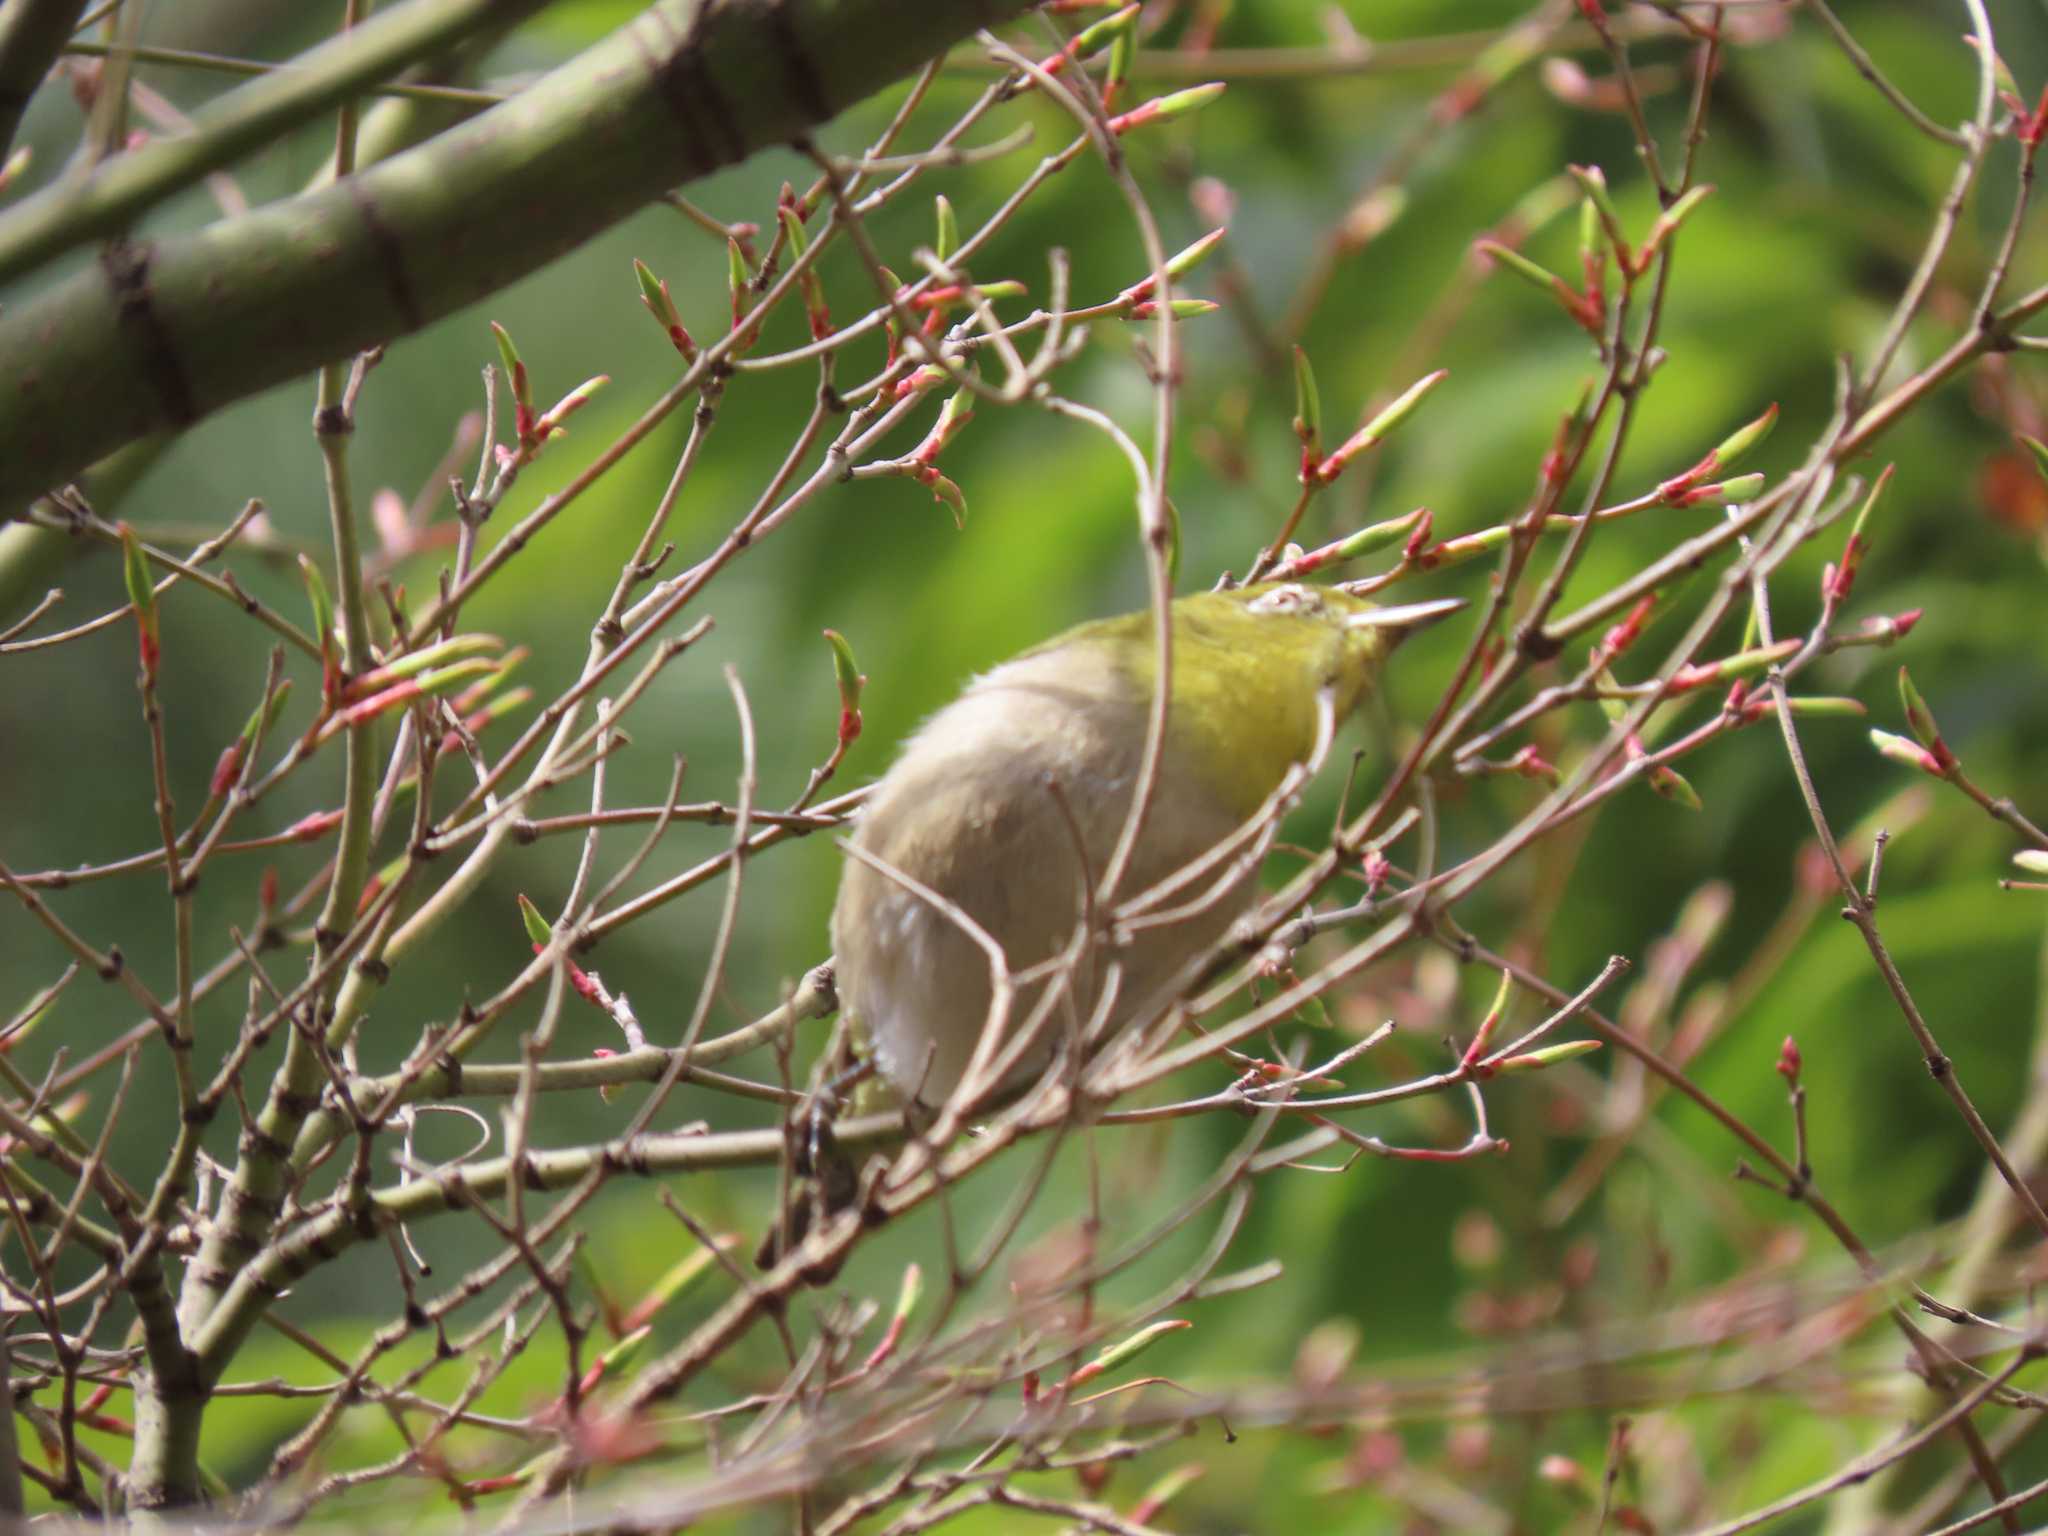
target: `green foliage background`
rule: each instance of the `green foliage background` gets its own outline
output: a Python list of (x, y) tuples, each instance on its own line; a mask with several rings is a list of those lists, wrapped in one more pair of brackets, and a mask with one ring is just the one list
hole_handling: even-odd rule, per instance
[[(1735, 1148), (1699, 1113), (1668, 1103), (1567, 1225), (1545, 1225), (1542, 1204), (1592, 1130), (1583, 1080), (1506, 1084), (1489, 1098), (1510, 1155), (1462, 1166), (1366, 1163), (1339, 1177), (1287, 1173), (1264, 1182), (1233, 1262), (1282, 1258), (1285, 1278), (1246, 1297), (1204, 1305), (1142, 1365), (1198, 1387), (1285, 1378), (1308, 1331), (1333, 1318), (1358, 1329), (1361, 1377), (1438, 1384), (1513, 1365), (1519, 1344), (1478, 1324), (1517, 1300), (1593, 1346), (1750, 1265), (1767, 1228), (1817, 1291), (1844, 1282), (1848, 1266), (1798, 1210), (1725, 1178)], [(1129, 476), (1103, 438), (1040, 413), (982, 411), (943, 462), (973, 509), (963, 529), (910, 481), (847, 484), (749, 551), (709, 593), (716, 631), (655, 689), (612, 776), (613, 804), (658, 801), (674, 754), (688, 757), (687, 799), (730, 796), (739, 737), (720, 667), (738, 668), (761, 731), (761, 804), (786, 804), (830, 748), (836, 711), (822, 626), (849, 636), (869, 677), (865, 730), (839, 783), (878, 774), (893, 743), (975, 671), (1077, 619), (1138, 606), (1144, 590)], [(1718, 192), (1684, 230), (1657, 375), (1616, 487), (1638, 495), (1775, 400), (1784, 416), (1753, 467), (1788, 471), (1830, 412), (1835, 355), (1869, 350), (1948, 183), (1954, 157), (1906, 128), (1807, 17), (1750, 7), (1736, 15), (1787, 35), (1730, 49), (1701, 163)], [(1451, 378), (1385, 450), (1315, 506), (1305, 543), (1426, 503), (1440, 536), (1496, 524), (1522, 507), (1550, 432), (1593, 367), (1584, 336), (1525, 285), (1495, 276), (1433, 352), (1409, 355), (1414, 322), (1463, 271), (1469, 245), (1569, 162), (1603, 165), (1633, 229), (1655, 214), (1624, 119), (1562, 104), (1528, 68), (1421, 150), (1398, 219), (1341, 267), (1304, 334), (1334, 424), (1441, 365)], [(1926, 609), (1903, 648), (1836, 656), (1822, 677), (1898, 729), (1894, 665), (1904, 659), (1979, 781), (2048, 812), (2048, 647), (2041, 622), (2048, 487), (1984, 490), (2016, 427), (2041, 434), (2048, 378), (2022, 353), (2000, 399), (1975, 378), (1946, 389), (1879, 445), (1898, 467), (1849, 616)], [(675, 357), (636, 303), (632, 257), (669, 278), (691, 328), (716, 335), (726, 308), (723, 253), (670, 210), (654, 209), (477, 309), (393, 346), (364, 392), (354, 453), (359, 486), (420, 489), (493, 356), (486, 320), (509, 327), (547, 399), (599, 371), (613, 382), (522, 482), (494, 534), (567, 478), (674, 377)], [(1788, 1144), (1777, 1043), (1792, 1033), (1806, 1055), (1816, 1176), (1874, 1248), (1925, 1243), (1971, 1199), (1982, 1158), (1930, 1081), (1855, 934), (1824, 905), (1787, 962), (1696, 1063), (1701, 1083)], [(1686, 992), (1735, 978), (1794, 893), (1807, 827), (1774, 730), (1731, 738), (1686, 764), (1702, 813), (1632, 790), (1604, 810), (1576, 856), (1537, 850), (1458, 915), (1489, 943), (1535, 932), (1546, 974), (1574, 989), (1614, 952), (1643, 960), (1702, 886), (1725, 883), (1730, 912)], [(1838, 829), (1892, 806), (1881, 921), (1920, 1002), (1994, 1128), (2019, 1110), (2041, 1015), (2042, 897), (1996, 890), (2010, 839), (1955, 794), (1900, 813), (1907, 773), (1875, 757), (1858, 722), (1816, 721), (1804, 739)], [(1454, 73), (1443, 69), (1235, 83), (1219, 104), (1129, 146), (1172, 250), (1201, 233), (1187, 177), (1217, 177), (1236, 198), (1231, 244), (1261, 321), (1275, 323), (1331, 224)], [(1186, 1530), (1378, 1530), (1436, 1499), (1447, 1530), (1461, 1482), (1542, 1530), (1584, 1515), (1575, 1495), (1527, 1480), (1535, 1456), (1558, 1451), (1596, 1471), (1618, 1383), (1587, 1378), (1575, 1408), (1497, 1421), (1485, 1448), (1423, 1411), (1399, 1424), (1419, 1480), (1331, 1498), (1354, 1441), (1247, 1432), (1228, 1448), (1209, 1424), (1186, 1451), (1210, 1476), (1174, 1507)], [(0, 855), (16, 870), (106, 860), (156, 841), (127, 626), (0, 666)], [(1244, 566), (1293, 501), (1292, 393), (1226, 312), (1184, 327), (1185, 384), (1172, 487), (1184, 528), (1183, 589)], [(546, 696), (576, 675), (590, 622), (666, 479), (688, 423), (680, 413), (472, 604), (466, 622), (534, 648), (524, 676)], [(250, 495), (263, 498), (282, 544), (322, 547), (325, 510), (308, 383), (279, 390), (191, 431), (117, 509), (139, 526), (220, 524)], [(559, 900), (575, 849), (563, 838), (505, 859), (482, 899), (396, 976), (362, 1042), (366, 1069), (392, 1065), (425, 1020), (495, 988), (527, 958), (513, 895)], [(1868, 1423), (1822, 1410), (1817, 1389), (1674, 1413), (1663, 1478), (1708, 1477), (1724, 1514), (1819, 1474), (1866, 1442)], [(174, 784), (188, 809), (255, 698), (267, 648), (223, 604), (179, 591), (164, 613)], [(753, 1018), (824, 953), (838, 854), (822, 836), (754, 863), (721, 1018)], [(1069, 250), (1078, 302), (1106, 299), (1145, 270), (1135, 235), (1098, 163), (1082, 160), (1026, 206), (975, 271), (1045, 289), (1044, 249)], [(807, 410), (816, 376), (801, 368), (734, 381), (703, 465), (671, 527), (678, 566), (708, 549), (748, 506)], [(688, 1016), (721, 898), (713, 885), (627, 932), (592, 958), (661, 1040)], [(1482, 1011), (1492, 980), (1421, 953), (1365, 977), (1336, 1010), (1348, 1030), (1397, 1017), (1408, 1062), (1431, 1071)], [(1960, 6), (1864, 3), (1843, 15), (1890, 76), (1941, 123), (1967, 116), (1975, 82)], [(1192, 1189), (1241, 1129), (1222, 1121), (1102, 1136), (1116, 1210)], [(162, 890), (146, 877), (84, 886), (56, 899), (64, 918), (159, 982), (171, 965)], [(608, 1287), (632, 1297), (688, 1245), (644, 1190), (620, 1185), (598, 1209), (589, 1250)], [(397, 1305), (383, 1252), (369, 1249), (304, 1283), (284, 1308), (344, 1354)], [(2008, 208), (2016, 152), (1999, 145), (1905, 365), (1952, 336)], [(155, 41), (269, 55), (305, 41), (258, 7), (221, 3), (162, 12)], [(1517, 11), (1489, 0), (1347, 0), (1349, 19), (1374, 40), (1496, 29)], [(34, 1076), (59, 1048), (77, 1060), (133, 1021), (119, 991), (80, 981), (19, 1057)], [(1068, 125), (1031, 98), (997, 118), (1035, 125), (1033, 150), (931, 178), (973, 227)], [(1129, 335), (1108, 323), (1061, 386), (1137, 429), (1149, 406)], [(1602, 535), (1566, 598), (1593, 596), (1717, 513), (1654, 512)], [(231, 1483), (248, 1478), (305, 1406), (223, 1402), (209, 1421), (208, 1462)], [(492, 72), (544, 67), (616, 24), (629, 7), (570, 0), (515, 36)], [(1534, 800), (1534, 786), (1507, 778), (1445, 791), (1446, 855), (1476, 848)], [(777, 187), (809, 166), (779, 153), (688, 189), (719, 217), (769, 221)], [(1236, 48), (1316, 43), (1323, 5), (1273, 0), (1227, 10), (1218, 42)], [(0, 962), (14, 1007), (60, 967), (49, 939), (12, 904), (0, 909)], [(238, 173), (252, 201), (288, 195), (330, 152), (325, 128), (281, 140)], [(1993, 5), (2005, 59), (2030, 93), (2048, 76), (2048, 21), (2037, 4)], [(1414, 720), (1447, 677), (1457, 642), (1435, 636), (1402, 654), (1387, 718)], [(757, 1234), (771, 1190), (765, 1174), (677, 1190), (716, 1226)], [(937, 1254), (928, 1220), (875, 1242), (844, 1282), (888, 1295), (906, 1258)], [(1455, 1144), (1466, 1126), (1449, 1099), (1359, 1122), (1391, 1140)], [(222, 862), (200, 895), (202, 933), (250, 921), (254, 868)], [(145, 1084), (115, 1154), (132, 1176), (150, 1172), (173, 1110)], [(1780, 626), (1809, 623), (1838, 532), (1805, 551), (1776, 590)], [(338, 762), (291, 785), (250, 824), (268, 830), (337, 801)], [(69, 621), (121, 603), (115, 562), (94, 557), (65, 573)], [(630, 1111), (627, 1104), (551, 1103), (541, 1125), (560, 1144), (603, 1135)], [(48, 92), (26, 129), (43, 166), (59, 164), (78, 125), (74, 104)], [(413, 1234), (443, 1277), (477, 1256), (482, 1235), (453, 1218)], [(259, 1333), (233, 1378), (323, 1375), (283, 1339)], [(875, 221), (886, 258), (931, 239), (923, 194)], [(680, 828), (648, 867), (649, 881), (717, 851), (725, 831)], [(288, 613), (301, 607), (288, 565), (237, 556), (236, 573)], [(919, 123), (948, 122), (984, 80), (961, 53)], [(494, 1396), (514, 1412), (559, 1389), (541, 1349)], [(866, 282), (844, 252), (825, 266), (836, 314), (866, 307)], [(823, 135), (848, 152), (885, 122), (894, 91)], [(1669, 599), (1638, 657), (1675, 638), (1706, 577)], [(1557, 271), (1576, 265), (1569, 212), (1527, 247)], [(718, 1386), (731, 1393), (780, 1370), (764, 1338)], [(1071, 1156), (1040, 1223), (1078, 1212), (1083, 1164)], [(1497, 1259), (1453, 1252), (1479, 1212), (1503, 1234)], [(1192, 1258), (1197, 1231), (1132, 1280), (1133, 1298)], [(666, 1118), (732, 1120), (729, 1102), (682, 1092)], [(1598, 729), (1588, 712), (1541, 740), (1565, 760)], [(616, 1044), (595, 1013), (571, 1013), (571, 1051)], [(2048, 280), (2037, 218), (2011, 291)], [(1651, 125), (1673, 146), (1685, 93), (1655, 94)], [(1477, 565), (1419, 585), (1413, 596), (1482, 591)], [(363, 1455), (396, 1447), (379, 1414), (354, 1415)], [(212, 82), (146, 68), (155, 87), (188, 103)], [(665, 1338), (710, 1306), (716, 1281), (662, 1322)], [(1371, 774), (1388, 763), (1385, 719), (1364, 729)], [(425, 1130), (428, 1158), (467, 1142), (454, 1123)], [(1638, 53), (1653, 76), (1687, 57), (1668, 41)], [(277, 859), (289, 890), (320, 858), (295, 849)], [(241, 1004), (234, 988), (205, 1018), (225, 1039)], [(763, 352), (799, 341), (796, 311), (764, 338)], [(198, 196), (164, 214), (165, 228), (210, 215)], [(412, 597), (432, 591), (433, 564), (403, 570)], [(885, 448), (908, 451), (926, 416)]]

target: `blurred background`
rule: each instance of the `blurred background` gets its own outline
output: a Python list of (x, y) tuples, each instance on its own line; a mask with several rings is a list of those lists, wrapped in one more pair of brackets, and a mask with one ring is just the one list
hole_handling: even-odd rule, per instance
[[(1201, 1306), (1142, 1366), (1201, 1388), (1308, 1379), (1333, 1361), (1415, 1397), (1387, 1421), (1318, 1434), (1198, 1431), (1182, 1455), (1210, 1473), (1174, 1505), (1181, 1529), (1560, 1529), (1588, 1515), (1614, 1412), (1635, 1409), (1651, 1507), (1732, 1512), (1826, 1471), (1869, 1439), (1859, 1359), (1890, 1372), (1899, 1344), (1886, 1332), (1729, 1402), (1679, 1381), (1661, 1321), (1736, 1277), (1782, 1276), (1800, 1317), (1840, 1295), (1854, 1271), (1800, 1208), (1728, 1177), (1737, 1147), (1706, 1118), (1599, 1057), (1489, 1094), (1509, 1154), (1458, 1164), (1380, 1163), (1264, 1179), (1230, 1266), (1282, 1258), (1278, 1282)], [(1181, 519), (1180, 589), (1243, 570), (1295, 501), (1290, 342), (1313, 358), (1333, 437), (1433, 368), (1450, 377), (1394, 438), (1312, 506), (1304, 545), (1428, 505), (1439, 537), (1502, 523), (1524, 507), (1558, 420), (1596, 369), (1586, 336), (1531, 287), (1477, 263), (1471, 243), (1521, 219), (1534, 260), (1576, 273), (1574, 163), (1602, 166), (1629, 228), (1656, 216), (1606, 55), (1579, 24), (1460, 113), (1444, 104), (1522, 8), (1485, 0), (1150, 4), (1134, 99), (1210, 77), (1231, 82), (1219, 102), (1125, 143), (1170, 251), (1225, 223), (1226, 249), (1190, 281), (1224, 308), (1187, 325), (1171, 491)], [(1773, 726), (1728, 737), (1684, 764), (1698, 812), (1635, 788), (1527, 853), (1456, 914), (1463, 927), (1575, 991), (1614, 953), (1637, 967), (1606, 1003), (1660, 1046), (1684, 1038), (1702, 1086), (1789, 1148), (1780, 1040), (1804, 1052), (1815, 1177), (1888, 1262), (1935, 1257), (1983, 1178), (1983, 1156), (1931, 1081), (1858, 938), (1812, 875), (1811, 831)], [(1990, 360), (1912, 412), (1861, 470), (1897, 464), (1846, 619), (1925, 610), (1907, 642), (1828, 657), (1813, 686), (1866, 703), (1870, 718), (1812, 721), (1802, 738), (1835, 829), (1890, 828), (1879, 918), (1917, 999), (1989, 1124), (2003, 1131), (2039, 1088), (2029, 1064), (2043, 1030), (2043, 896), (1999, 890), (2015, 840), (1964, 798), (1875, 754), (1866, 727), (1903, 730), (1893, 679), (1903, 660), (1976, 780), (2048, 814), (2048, 488), (2012, 435), (2048, 436), (2048, 373), (2026, 352)], [(1034, 409), (983, 410), (943, 454), (966, 522), (906, 478), (836, 486), (743, 555), (693, 610), (717, 625), (641, 706), (608, 787), (613, 805), (658, 803), (681, 754), (687, 799), (732, 798), (740, 736), (721, 668), (737, 669), (761, 736), (759, 805), (787, 805), (832, 749), (838, 706), (822, 627), (845, 634), (868, 677), (864, 728), (832, 788), (878, 775), (897, 741), (975, 672), (1077, 620), (1141, 607), (1146, 589), (1129, 470), (1104, 437)], [(1717, 191), (1684, 228), (1655, 375), (1614, 485), (1639, 496), (1775, 402), (1778, 428), (1744, 468), (1794, 468), (1832, 411), (1836, 358), (1867, 356), (1919, 255), (1956, 161), (1887, 106), (1810, 14), (1766, 3), (1733, 7), (1698, 171)], [(655, 206), (485, 304), (392, 345), (363, 390), (353, 451), (357, 485), (451, 514), (442, 480), (502, 322), (548, 401), (595, 373), (611, 382), (518, 484), (487, 540), (569, 478), (676, 377), (678, 359), (637, 302), (635, 257), (667, 279), (693, 332), (721, 335), (728, 305), (724, 251), (676, 209)], [(0, 660), (0, 858), (18, 872), (105, 861), (156, 843), (130, 626)], [(168, 543), (191, 542), (261, 497), (267, 528), (228, 563), (253, 592), (300, 617), (295, 554), (327, 547), (310, 379), (215, 416), (180, 438), (111, 511)], [(578, 674), (592, 623), (671, 470), (689, 425), (679, 412), (483, 591), (464, 622), (532, 649), (519, 677), (548, 698)], [(421, 1028), (502, 984), (530, 957), (514, 898), (556, 909), (578, 848), (559, 837), (506, 856), (483, 895), (393, 976), (360, 1043), (366, 1070), (393, 1067)], [(164, 668), (173, 786), (189, 811), (260, 690), (268, 644), (223, 603), (180, 589), (164, 605)], [(1111, 178), (1085, 156), (1027, 202), (973, 268), (1045, 298), (1049, 247), (1070, 253), (1076, 303), (1103, 302), (1147, 271), (1137, 234)], [(841, 854), (820, 834), (754, 861), (714, 1028), (759, 1016), (820, 959)], [(1393, 1018), (1365, 1084), (1445, 1067), (1491, 997), (1494, 977), (1417, 945), (1333, 998), (1334, 1048)], [(677, 568), (710, 550), (759, 494), (810, 409), (815, 370), (741, 374), (670, 528)], [(724, 892), (715, 881), (622, 933), (588, 958), (661, 1042), (689, 1017)], [(1977, 88), (1963, 6), (1870, 2), (1840, 14), (1889, 79), (1941, 124), (1965, 120)], [(971, 231), (1072, 127), (1032, 95), (994, 114), (981, 143), (1028, 122), (1036, 139), (1008, 157), (931, 174), (872, 223), (885, 259), (907, 274), (942, 190)], [(1897, 371), (1917, 368), (1962, 330), (2011, 205), (2019, 152), (1996, 144)], [(323, 35), (330, 9), (191, 0), (150, 10), (149, 43), (276, 59)], [(1191, 1190), (1242, 1131), (1222, 1118), (1117, 1134), (1103, 1146), (1112, 1210)], [(52, 898), (64, 920), (165, 986), (172, 942), (159, 876), (86, 883)], [(589, 1263), (618, 1296), (641, 1293), (689, 1241), (639, 1188), (616, 1186), (592, 1211)], [(398, 1305), (380, 1249), (312, 1275), (285, 1306), (345, 1354)], [(1146, 440), (1151, 399), (1132, 328), (1108, 319), (1058, 384)], [(1654, 8), (1621, 8), (1654, 134), (1677, 157), (1694, 55)], [(487, 83), (544, 71), (631, 16), (631, 4), (558, 0), (490, 57)], [(1565, 606), (1593, 597), (1721, 514), (1706, 507), (1646, 513), (1595, 539)], [(62, 1049), (75, 1061), (135, 1022), (120, 991), (81, 980), (16, 1056), (32, 1078)], [(1589, 1361), (1540, 1412), (1492, 1413), (1453, 1393), (1561, 1334)], [(1502, 777), (1439, 785), (1445, 858), (1480, 848), (1536, 801), (1542, 786)], [(198, 898), (202, 935), (250, 922), (262, 860), (294, 890), (325, 858), (311, 846), (218, 863)], [(312, 1408), (254, 1398), (209, 1419), (208, 1464), (238, 1481)], [(773, 152), (684, 190), (716, 218), (772, 226), (777, 190), (811, 165)], [(281, 139), (235, 168), (250, 203), (291, 195), (332, 153), (326, 125)], [(64, 961), (13, 902), (0, 906), (0, 1014), (18, 1008)], [(2005, 61), (2029, 102), (2048, 79), (2048, 12), (2004, 0), (1989, 7)], [(1447, 680), (1462, 639), (1435, 632), (1401, 654), (1387, 718), (1419, 720)], [(759, 1235), (772, 1173), (677, 1188), (714, 1228)], [(1392, 1142), (1454, 1146), (1469, 1130), (1462, 1101), (1430, 1098), (1356, 1122)], [(76, 101), (46, 88), (25, 123), (37, 182), (63, 165), (82, 124)], [(929, 1219), (869, 1244), (841, 1283), (887, 1296), (907, 1258), (936, 1254)], [(553, 1146), (602, 1138), (632, 1111), (632, 1093), (550, 1102), (540, 1130)], [(117, 562), (98, 552), (67, 567), (53, 628), (123, 603)], [(1795, 559), (1773, 591), (1781, 633), (1810, 624), (1839, 527)], [(970, 46), (935, 84), (907, 139), (927, 143), (991, 78)], [(289, 783), (251, 816), (251, 833), (339, 803), (339, 757)], [(149, 1094), (128, 1109), (114, 1159), (140, 1178), (157, 1163), (175, 1106)], [(1347, 31), (1386, 48), (1370, 66), (1270, 73), (1232, 61), (1309, 48), (1339, 59)], [(1630, 674), (1643, 676), (1705, 598), (1711, 574), (1668, 592)], [(639, 877), (646, 885), (722, 850), (728, 830), (676, 827)], [(489, 1236), (450, 1218), (411, 1234), (441, 1274), (488, 1250)], [(1566, 768), (1604, 724), (1592, 710), (1547, 718), (1530, 739)], [(1078, 1215), (1087, 1166), (1078, 1138), (1027, 1235)], [(872, 140), (902, 97), (899, 85), (820, 135), (843, 154)], [(1184, 1268), (1206, 1237), (1199, 1223), (1120, 1285), (1135, 1299)], [(835, 315), (864, 312), (873, 288), (846, 250), (821, 267)], [(202, 72), (141, 64), (138, 78), (186, 110), (220, 88)], [(233, 1374), (305, 1376), (306, 1356), (259, 1333)], [(1402, 597), (1484, 594), (1483, 561), (1401, 587)], [(681, 1090), (662, 1119), (738, 1124), (732, 1100)], [(553, 1390), (548, 1361), (530, 1361), (497, 1389), (516, 1408)], [(566, 1053), (619, 1044), (595, 1009), (569, 1012)], [(2020, 245), (2008, 293), (2048, 281), (2038, 220)], [(201, 189), (150, 226), (193, 227), (219, 214)], [(420, 1155), (453, 1155), (474, 1133), (428, 1119)], [(417, 604), (446, 555), (435, 550), (395, 571)], [(1325, 835), (1336, 774), (1299, 817), (1300, 842)], [(1384, 720), (1359, 733), (1370, 784), (1389, 766)], [(763, 354), (804, 340), (795, 305), (762, 338)], [(880, 451), (908, 453), (936, 412), (938, 395)], [(364, 1457), (394, 1446), (382, 1417), (359, 1414)], [(663, 1316), (664, 1338), (715, 1304), (708, 1292)], [(842, 384), (879, 363), (877, 341), (855, 349)], [(243, 999), (230, 987), (209, 1022), (230, 1030)], [(1117, 1472), (1127, 1501), (1158, 1469)], [(744, 1390), (745, 1351), (713, 1392)], [(290, 730), (316, 687), (302, 666)], [(586, 809), (580, 785), (540, 810)], [(1042, 54), (1042, 26), (1006, 33)]]

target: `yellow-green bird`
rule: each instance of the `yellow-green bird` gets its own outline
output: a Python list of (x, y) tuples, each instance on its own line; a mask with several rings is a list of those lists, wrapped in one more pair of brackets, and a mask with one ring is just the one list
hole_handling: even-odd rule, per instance
[[(1044, 982), (1019, 987), (1003, 1019), (991, 1021), (992, 957), (962, 916), (998, 947), (1013, 976), (1067, 951), (1124, 830), (1143, 759), (1156, 665), (1153, 616), (1146, 612), (1081, 625), (986, 672), (915, 732), (864, 805), (831, 920), (841, 1003), (864, 1034), (880, 1071), (904, 1098), (938, 1105), (962, 1082), (988, 1023), (1014, 1033), (1027, 1025)], [(1256, 814), (1289, 770), (1314, 752), (1323, 690), (1341, 723), (1373, 688), (1385, 659), (1405, 634), (1462, 606), (1455, 600), (1383, 608), (1336, 588), (1274, 582), (1180, 598), (1171, 604), (1172, 683), (1166, 740), (1151, 803), (1115, 900), (1139, 894), (1217, 846)], [(978, 1087), (1014, 1087), (1045, 1068), (1055, 1050), (1096, 1013), (1112, 974), (1117, 976), (1093, 1038), (1107, 1040), (1248, 906), (1256, 882), (1242, 873), (1217, 899), (1200, 904), (1228, 863), (1161, 905), (1198, 908), (1172, 920), (1076, 947), (1072, 983), (997, 1084), (976, 1070)], [(1006, 1041), (992, 1038), (982, 1068), (994, 1067)]]

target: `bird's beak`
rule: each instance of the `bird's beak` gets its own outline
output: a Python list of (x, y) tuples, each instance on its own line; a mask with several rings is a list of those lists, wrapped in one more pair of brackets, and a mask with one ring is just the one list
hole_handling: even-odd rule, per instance
[(1346, 623), (1349, 628), (1394, 629), (1402, 636), (1435, 623), (1468, 606), (1466, 599), (1450, 598), (1402, 605), (1374, 608), (1351, 617)]

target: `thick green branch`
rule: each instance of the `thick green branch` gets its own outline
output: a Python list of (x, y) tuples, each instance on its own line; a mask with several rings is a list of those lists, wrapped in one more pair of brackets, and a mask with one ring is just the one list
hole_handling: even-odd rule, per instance
[(0, 162), (5, 160), (27, 104), (57, 59), (84, 9), (85, 0), (6, 0), (0, 7)]
[(95, 266), (0, 314), (0, 356), (31, 360), (0, 377), (0, 507), (17, 505), (141, 434), (180, 426), (328, 361), (421, 328), (537, 269), (670, 188), (805, 132), (973, 30), (1022, 11), (1023, 0), (661, 0), (620, 31), (502, 105), (340, 184), (178, 237), (116, 242)]
[(65, 178), (29, 198), (0, 218), (0, 283), (15, 279), (56, 255), (98, 239), (118, 236), (149, 208), (407, 66), (449, 48), (480, 27), (501, 26), (538, 8), (545, 0), (410, 0), (311, 50), (300, 59), (219, 98), (195, 114), (192, 132), (160, 139), (109, 159), (85, 179)]

